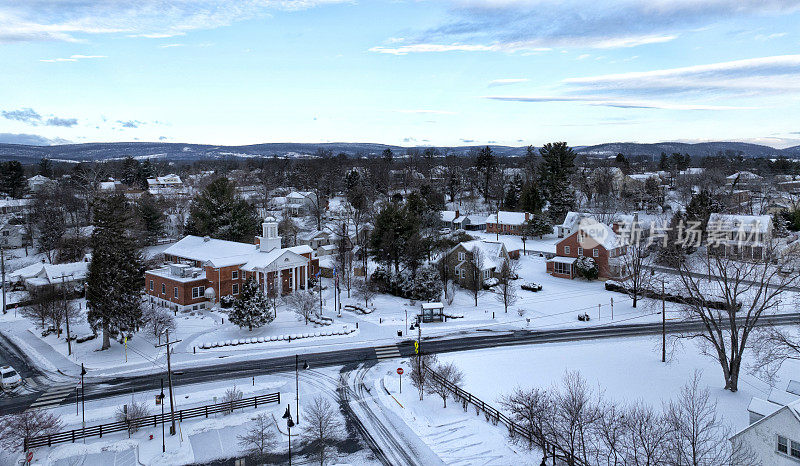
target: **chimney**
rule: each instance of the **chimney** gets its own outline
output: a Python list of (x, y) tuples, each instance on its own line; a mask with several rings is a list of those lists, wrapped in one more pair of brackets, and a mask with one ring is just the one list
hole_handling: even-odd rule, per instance
[(530, 220), (530, 216), (529, 212), (525, 212), (524, 215), (525, 220), (526, 222)]
[(459, 210), (455, 210), (455, 217), (456, 219), (460, 217), (460, 213)]

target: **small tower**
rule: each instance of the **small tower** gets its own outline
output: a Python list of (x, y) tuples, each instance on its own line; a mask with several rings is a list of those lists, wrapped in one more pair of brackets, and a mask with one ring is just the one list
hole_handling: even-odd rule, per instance
[(263, 252), (268, 252), (281, 247), (281, 239), (278, 233), (278, 223), (274, 217), (267, 217), (262, 224), (262, 235), (259, 239), (260, 245), (260, 250)]

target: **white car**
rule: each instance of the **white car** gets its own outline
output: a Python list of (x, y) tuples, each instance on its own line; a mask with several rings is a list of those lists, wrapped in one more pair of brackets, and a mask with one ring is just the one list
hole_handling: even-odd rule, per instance
[(22, 380), (19, 374), (10, 366), (2, 366), (0, 369), (0, 386), (5, 390), (11, 389), (16, 387), (21, 384)]

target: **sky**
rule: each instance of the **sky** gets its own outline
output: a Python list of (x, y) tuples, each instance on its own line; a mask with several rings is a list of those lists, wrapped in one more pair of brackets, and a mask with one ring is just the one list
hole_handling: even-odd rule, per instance
[(0, 142), (43, 144), (121, 141), (154, 141), (234, 145), (274, 142), (371, 142), (408, 146), (497, 144), (517, 146), (559, 141), (582, 146), (610, 142), (636, 142), (736, 140), (782, 148), (800, 144), (800, 0), (612, 0), (590, 1), (558, 0), (170, 0), (0, 0)]

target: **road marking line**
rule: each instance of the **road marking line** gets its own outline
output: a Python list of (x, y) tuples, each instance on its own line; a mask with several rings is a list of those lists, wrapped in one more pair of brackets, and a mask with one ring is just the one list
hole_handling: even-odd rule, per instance
[(389, 359), (402, 357), (396, 345), (387, 345), (389, 346), (374, 347), (377, 359)]

